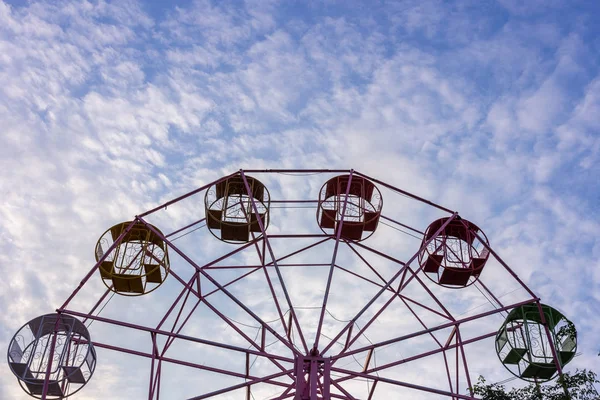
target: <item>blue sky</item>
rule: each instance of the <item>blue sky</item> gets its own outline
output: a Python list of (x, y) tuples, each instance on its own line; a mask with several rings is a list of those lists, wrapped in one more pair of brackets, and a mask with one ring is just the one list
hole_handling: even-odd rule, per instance
[[(579, 327), (581, 353), (570, 366), (600, 371), (598, 353), (600, 294), (600, 179), (600, 27), (600, 5), (593, 1), (327, 1), (190, 1), (174, 2), (102, 1), (24, 2), (0, 1), (0, 161), (3, 172), (0, 182), (0, 269), (4, 277), (0, 284), (0, 348), (5, 348), (13, 334), (25, 321), (59, 307), (93, 263), (93, 245), (107, 227), (239, 168), (353, 168), (454, 209), (484, 229), (494, 247), (544, 301), (564, 311)], [(0, 366), (0, 398), (25, 398), (5, 364)], [(500, 364), (486, 372), (501, 381), (507, 375)], [(102, 392), (90, 387), (76, 398), (90, 399)], [(117, 367), (106, 362), (102, 377)]]

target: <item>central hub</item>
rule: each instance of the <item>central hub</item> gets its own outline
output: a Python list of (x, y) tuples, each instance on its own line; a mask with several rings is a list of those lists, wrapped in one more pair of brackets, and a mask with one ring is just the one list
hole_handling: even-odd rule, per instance
[(321, 400), (330, 399), (330, 373), (331, 359), (320, 356), (318, 350), (312, 350), (308, 356), (296, 357), (295, 362), (296, 392), (294, 400)]

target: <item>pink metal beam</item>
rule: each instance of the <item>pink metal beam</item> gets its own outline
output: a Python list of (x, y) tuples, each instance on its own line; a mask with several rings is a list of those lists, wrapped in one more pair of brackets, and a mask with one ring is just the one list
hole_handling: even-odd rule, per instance
[(328, 173), (347, 173), (351, 171), (347, 169), (248, 169), (244, 172), (251, 173), (277, 173), (300, 174), (304, 174), (311, 173), (309, 174)]
[[(206, 298), (220, 290), (218, 288), (204, 295), (194, 307), (186, 319), (176, 333), (179, 333), (193, 312), (199, 304), (201, 300)], [(285, 256), (284, 256), (279, 260), (284, 259), (292, 255), (297, 254), (327, 241), (329, 239), (325, 239), (313, 244), (304, 247)], [(190, 293), (189, 286), (193, 285), (193, 281), (198, 274), (197, 271), (188, 284), (189, 285), (184, 285), (184, 289), (183, 289), (175, 303), (167, 313), (168, 315), (172, 309), (182, 296), (184, 292)], [(256, 266), (254, 270), (250, 271), (243, 275), (223, 285), (226, 287), (235, 282), (242, 279), (247, 276), (257, 271), (262, 266)], [(168, 348), (175, 338), (171, 337), (167, 342), (165, 349)], [(160, 329), (160, 327), (166, 318), (165, 316), (157, 328)], [(261, 350), (265, 350), (261, 346)], [(162, 354), (164, 356), (164, 349)], [(226, 322), (229, 323), (228, 319)], [(263, 333), (264, 335), (264, 328)]]
[(391, 222), (402, 227), (410, 230), (422, 236), (425, 234), (421, 231), (408, 225), (402, 223), (386, 216), (382, 215), (381, 214), (381, 218)]
[(175, 235), (200, 223), (204, 222), (206, 219), (207, 218), (202, 218), (198, 220), (185, 226), (182, 228), (176, 230), (165, 235), (166, 237), (170, 237)]
[[(401, 297), (401, 299), (404, 304), (409, 310), (417, 320), (419, 323), (424, 329), (428, 329), (427, 325), (422, 320), (408, 303), (403, 297)], [(430, 337), (438, 344), (441, 349), (443, 346), (435, 336), (432, 332), (429, 332)]]
[[(413, 303), (447, 319), (453, 319), (449, 315), (450, 314), (442, 305), (442, 309), (445, 310), (448, 315), (445, 315), (424, 305), (398, 293), (397, 295), (401, 298), (403, 298)], [(384, 284), (388, 283), (371, 265), (349, 242), (347, 244), (350, 249), (373, 271), (380, 279)], [(337, 266), (338, 268), (369, 282), (381, 288), (383, 285), (375, 282), (360, 275), (344, 268)], [(419, 281), (421, 284), (428, 292), (433, 299), (440, 305), (442, 304), (439, 301), (427, 287), (423, 283), (420, 279)], [(387, 287), (389, 291), (396, 293), (391, 287)], [(410, 267), (408, 269), (414, 274)]]
[(342, 207), (341, 217), (336, 230), (335, 242), (332, 257), (331, 264), (328, 276), (319, 319), (313, 347), (313, 351), (317, 351), (325, 314), (335, 266), (342, 230), (350, 192), (353, 175), (353, 170), (351, 170), (349, 175), (345, 193), (344, 201)]
[[(458, 345), (449, 343), (445, 345), (443, 349), (436, 349), (413, 356), (397, 361), (376, 367), (363, 372), (371, 373), (383, 370), (394, 366), (403, 364), (412, 361), (430, 356), (441, 352), (446, 360), (446, 350), (455, 349)], [(463, 346), (469, 344), (473, 343), (490, 338), (494, 337), (498, 334), (496, 331), (469, 339), (462, 341)]]
[[(175, 300), (163, 317), (159, 322), (156, 327), (156, 329), (160, 329), (176, 306), (181, 299), (185, 295), (187, 300), (190, 292), (188, 288), (188, 285), (193, 285), (194, 280), (198, 279), (198, 274), (196, 271), (187, 285), (184, 285), (184, 287)], [(184, 303), (185, 305), (185, 300)], [(183, 305), (182, 308), (183, 310)]]
[(449, 387), (450, 392), (453, 392), (453, 387), (450, 368), (448, 361), (448, 358), (446, 353), (446, 349), (443, 349), (442, 354), (443, 355), (446, 372), (447, 377), (448, 381)]
[(364, 256), (357, 251), (351, 244), (350, 242), (347, 242), (347, 246), (362, 260), (364, 264), (368, 266), (368, 267), (383, 283), (387, 283), (387, 282), (377, 271), (364, 257)]
[(385, 346), (422, 335), (435, 331), (444, 329), (458, 325), (463, 323), (492, 315), (509, 309), (536, 302), (538, 299), (532, 299), (517, 303), (498, 309), (493, 310), (476, 315), (468, 317), (455, 321), (447, 323), (431, 328), (419, 331), (391, 339), (372, 344), (364, 347), (349, 351), (346, 351), (337, 355), (332, 356), (332, 359), (336, 360), (374, 349)]
[[(556, 366), (558, 374), (562, 379), (563, 373), (561, 363), (557, 353), (553, 338), (551, 333), (541, 304), (538, 299), (536, 303), (538, 310), (540, 314), (541, 322), (544, 327), (550, 349), (553, 356), (553, 359)], [(566, 393), (567, 391), (566, 387), (565, 389)]]
[[(263, 268), (263, 266), (254, 264), (255, 265), (224, 265), (212, 266), (205, 268), (206, 270), (221, 269), (248, 269)], [(304, 267), (326, 267), (331, 265), (328, 263), (287, 263), (285, 264), (278, 264), (279, 268)], [(266, 268), (271, 268), (275, 266), (271, 263), (263, 265)]]
[[(243, 387), (262, 382), (287, 388), (288, 384), (273, 380), (277, 378), (283, 377), (294, 372), (291, 369), (275, 373), (263, 378), (251, 376), (247, 377), (246, 374), (234, 372), (229, 370), (225, 370), (218, 368), (210, 367), (206, 365), (194, 363), (162, 356), (158, 355), (155, 355), (155, 359), (192, 368), (198, 369), (242, 379), (249, 379), (251, 380), (240, 385)], [(152, 359), (153, 355), (143, 352), (93, 341), (92, 345), (96, 347), (120, 352), (143, 357)], [(208, 395), (196, 397), (194, 399), (204, 398)], [(223, 390), (228, 391), (233, 389), (228, 388)], [(218, 394), (213, 392), (209, 395), (213, 395)], [(83, 341), (82, 341), (82, 343), (88, 343)]]
[(299, 351), (293, 346), (292, 346), (272, 328), (242, 302), (213, 278), (204, 270), (200, 267), (182, 251), (151, 225), (145, 222), (143, 219), (138, 219), (143, 223), (151, 230), (186, 261), (191, 265), (213, 284), (217, 287), (228, 297), (257, 321), (261, 325), (262, 325), (272, 334), (295, 353)]
[(189, 285), (181, 278), (177, 274), (173, 273), (172, 276), (178, 280), (184, 285), (188, 285), (188, 290), (194, 294), (209, 308), (241, 336), (250, 344), (256, 348), (259, 348), (258, 344), (256, 343), (248, 336), (228, 318), (220, 311), (215, 307), (205, 298), (200, 296), (191, 285)]
[[(44, 376), (44, 380), (41, 398), (42, 400), (46, 400), (49, 384), (50, 377), (52, 369), (52, 365), (54, 357), (54, 352), (57, 339), (57, 335), (58, 327), (60, 319), (60, 313), (54, 327), (54, 331), (52, 335), (51, 343), (50, 348), (48, 355), (48, 359), (45, 377)], [(44, 356), (44, 352), (42, 352), (42, 357)]]
[(200, 400), (216, 396), (225, 393), (247, 387), (249, 387), (252, 385), (260, 383), (266, 383), (280, 386), (284, 387), (288, 387), (288, 384), (281, 382), (272, 380), (282, 376), (285, 374), (291, 374), (292, 370), (286, 371), (274, 374), (261, 378), (251, 378), (251, 380), (239, 384), (205, 394), (200, 396), (196, 396), (187, 400)]
[[(380, 291), (356, 314), (346, 326), (331, 342), (323, 351), (323, 354), (338, 340), (349, 327), (349, 325), (353, 325), (360, 317), (381, 295), (404, 271), (417, 257), (420, 250), (411, 257), (404, 267), (400, 269)], [(423, 247), (428, 245), (432, 240), (442, 232), (443, 232), (447, 225), (458, 215), (456, 213), (446, 220), (430, 239), (423, 243)], [(369, 323), (362, 328), (361, 333), (356, 335), (354, 339), (350, 343), (350, 345), (357, 339), (373, 320), (373, 317)], [(387, 307), (388, 303), (383, 307)]]
[(400, 381), (395, 380), (365, 373), (356, 372), (335, 367), (331, 367), (331, 370), (335, 372), (340, 373), (351, 375), (358, 378), (364, 378), (372, 380), (413, 389), (437, 394), (448, 397), (454, 397), (458, 399), (473, 400), (479, 400), (471, 396), (456, 394), (442, 390), (423, 386)]
[[(262, 218), (257, 217), (257, 222), (261, 232), (276, 272), (282, 290), (287, 303), (299, 337), (306, 353), (308, 353), (308, 348), (300, 325), (290, 297), (288, 292), (282, 275), (277, 265), (277, 258), (276, 258), (270, 243), (268, 237)], [(244, 183), (247, 193), (251, 194), (252, 192), (244, 171), (240, 169), (240, 174)], [(252, 207), (257, 216), (260, 215), (259, 211), (253, 196), (250, 196), (250, 199)], [(282, 311), (279, 309), (280, 315)], [(278, 302), (277, 307), (279, 308)]]
[[(265, 249), (268, 244), (268, 241), (265, 236), (262, 241), (263, 247), (263, 252), (257, 243), (255, 247), (262, 264), (261, 267), (268, 285), (271, 295), (273, 301), (281, 322), (284, 331), (289, 331), (285, 321), (284, 314), (277, 298), (274, 287), (265, 264)], [(279, 268), (276, 262), (273, 258), (273, 265), (275, 268)], [(254, 232), (251, 232), (252, 238), (256, 238)], [(263, 235), (267, 232), (262, 231)], [(269, 250), (271, 250), (270, 245), (269, 246)], [(255, 204), (252, 205), (256, 208)], [(252, 193), (250, 190), (248, 193)], [(245, 218), (248, 218), (247, 214)], [(291, 343), (291, 337), (290, 340)]]
[[(183, 284), (187, 286), (189, 291), (193, 293), (210, 309), (241, 336), (250, 343), (250, 345), (255, 347), (258, 350), (264, 351), (264, 346), (259, 345), (252, 339), (248, 336), (228, 318), (208, 301), (205, 297), (201, 297), (199, 293), (195, 291), (191, 284), (189, 284), (184, 281), (177, 274), (173, 272), (172, 275)], [(276, 366), (282, 370), (286, 369), (274, 358), (269, 356), (268, 359)], [(294, 350), (293, 344), (284, 339), (284, 340), (279, 340), (287, 347)], [(262, 324), (262, 329), (271, 328)], [(224, 286), (220, 286), (219, 290), (224, 290)], [(201, 272), (203, 270), (196, 270)]]
[(132, 229), (136, 222), (134, 219), (125, 229), (107, 250), (105, 253), (96, 263), (82, 280), (77, 287), (58, 310), (59, 313), (68, 306), (70, 302), (77, 294), (83, 287), (86, 283), (108, 256), (118, 245), (128, 232)]
[(409, 268), (414, 277), (421, 285), (427, 292), (430, 296), (436, 303), (446, 314), (448, 319), (454, 321), (455, 319), (449, 311), (427, 286), (419, 276), (418, 274), (414, 273), (410, 267)]
[[(267, 357), (286, 362), (294, 362), (292, 358), (285, 357), (275, 354), (268, 353), (263, 351), (252, 350), (248, 348), (239, 347), (222, 343), (185, 335), (175, 333), (171, 332), (133, 324), (98, 316), (89, 316), (89, 318), (97, 321), (119, 326), (130, 328), (151, 333), (155, 333), (167, 337), (171, 337), (210, 346), (217, 347), (238, 352), (251, 354), (256, 356)], [(69, 315), (80, 317), (84, 317), (88, 314), (78, 312), (66, 309), (62, 313)]]
[[(445, 351), (454, 349), (458, 346), (455, 344), (449, 344), (441, 349), (436, 349), (400, 360), (368, 369), (362, 372), (371, 374), (377, 372), (423, 358), (440, 353), (442, 353), (445, 360), (446, 368), (451, 392), (453, 390), (451, 380), (449, 368)], [(498, 332), (493, 332), (466, 340), (462, 341), (462, 344), (465, 345), (473, 343), (496, 336)], [(337, 383), (355, 378), (352, 376), (347, 376), (336, 379)]]
[(485, 248), (489, 250), (489, 251), (498, 261), (513, 277), (529, 294), (533, 298), (538, 298), (533, 291), (530, 290), (527, 286), (518, 276), (504, 261), (486, 242), (480, 235), (474, 232), (475, 237), (482, 243)]
[[(97, 308), (112, 290), (111, 290), (113, 286), (111, 284), (111, 287), (107, 289), (97, 302), (94, 305), (90, 310), (88, 313), (89, 314), (93, 314), (94, 312)], [(87, 323), (87, 318), (85, 318), (81, 321), (85, 324), (86, 321)]]
[(406, 191), (403, 190), (376, 179), (361, 173), (357, 171), (356, 174), (371, 181), (379, 184), (391, 190), (414, 199), (434, 207), (444, 211), (451, 214), (455, 214), (455, 212), (442, 206)]
[(457, 337), (457, 342), (459, 345), (463, 362), (463, 366), (464, 368), (467, 381), (468, 389), (472, 397), (474, 395), (473, 390), (472, 384), (469, 371), (465, 353), (464, 346), (460, 332), (460, 328), (458, 325), (456, 333)]
[(153, 391), (154, 386), (154, 382), (156, 378), (154, 375), (156, 356), (158, 354), (157, 350), (156, 339), (156, 335), (155, 333), (151, 333), (152, 343), (152, 351), (151, 364), (149, 384), (148, 396), (148, 400), (152, 400), (154, 396), (154, 389)]
[(174, 204), (191, 196), (207, 189), (213, 185), (226, 180), (233, 176), (237, 174), (235, 171), (234, 173), (218, 179), (212, 182), (194, 190), (158, 206), (139, 215), (140, 218), (144, 217), (157, 211), (164, 208), (165, 209), (170, 205)]

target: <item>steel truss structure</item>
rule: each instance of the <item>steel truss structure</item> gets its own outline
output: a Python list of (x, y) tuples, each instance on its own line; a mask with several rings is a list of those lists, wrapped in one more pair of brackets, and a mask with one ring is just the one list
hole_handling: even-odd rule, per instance
[[(539, 298), (497, 254), (479, 228), (460, 217), (459, 213), (354, 170), (240, 170), (141, 214), (118, 229), (107, 247), (96, 253), (97, 261), (57, 312), (59, 316), (74, 317), (88, 324), (90, 340), (78, 338), (79, 344), (91, 344), (102, 366), (102, 355), (117, 351), (145, 361), (148, 400), (179, 398), (164, 375), (170, 366), (184, 368), (195, 393), (184, 392), (189, 399), (344, 399), (423, 398), (474, 399), (471, 364), (481, 356), (468, 350), (483, 344), (493, 350), (500, 322), (512, 310), (527, 304), (538, 308), (557, 374), (562, 374), (562, 365)], [(134, 229), (144, 229), (161, 247), (161, 255), (170, 265), (155, 262), (156, 270), (154, 283), (167, 285), (144, 297), (147, 317), (133, 318), (102, 312), (114, 294), (145, 294), (143, 287), (110, 279), (107, 260)], [(472, 239), (461, 238), (468, 244), (479, 243), (470, 260), (462, 260), (458, 248), (448, 245), (448, 263), (440, 262), (442, 244), (436, 244), (445, 234), (460, 239), (462, 234), (449, 234), (450, 228), (469, 231)], [(496, 279), (498, 271), (519, 290), (519, 300), (505, 303), (485, 281), (487, 272)], [(108, 288), (87, 311), (79, 311), (72, 304), (85, 288), (102, 279)], [(144, 340), (134, 343), (106, 334), (94, 335), (101, 330), (133, 331)], [(63, 397), (48, 390), (53, 384), (48, 373), (43, 386), (32, 395), (45, 399)], [(485, 309), (470, 310), (477, 305), (469, 291), (490, 301)], [(477, 264), (464, 279), (452, 280), (464, 268)], [(423, 227), (400, 221), (404, 215), (410, 222), (430, 218)], [(157, 313), (150, 305), (155, 295), (163, 308)], [(444, 267), (453, 274), (441, 283)], [(501, 363), (495, 359), (484, 362), (500, 368)], [(119, 279), (126, 279), (127, 267), (118, 275)], [(133, 298), (116, 296), (125, 304)], [(107, 397), (120, 397), (106, 388)], [(45, 366), (51, 372), (53, 356)], [(203, 194), (206, 214), (202, 217)], [(237, 213), (229, 219), (228, 209)], [(324, 184), (319, 194), (313, 189)]]

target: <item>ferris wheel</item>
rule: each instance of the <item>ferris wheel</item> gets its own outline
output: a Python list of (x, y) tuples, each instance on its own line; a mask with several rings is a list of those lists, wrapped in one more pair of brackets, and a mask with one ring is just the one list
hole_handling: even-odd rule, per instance
[[(101, 234), (94, 249), (90, 249), (90, 270), (83, 272), (80, 284), (56, 311), (30, 320), (16, 332), (8, 347), (8, 365), (24, 391), (37, 399), (63, 399), (89, 386), (101, 387), (106, 398), (191, 399), (375, 399), (394, 398), (427, 399), (474, 399), (471, 373), (505, 368), (515, 377), (540, 383), (556, 378), (577, 353), (576, 327), (559, 311), (542, 302), (500, 257), (481, 228), (454, 211), (355, 170), (240, 170), (115, 225)], [(97, 378), (100, 365), (117, 353), (123, 356), (118, 363), (121, 373)]]

